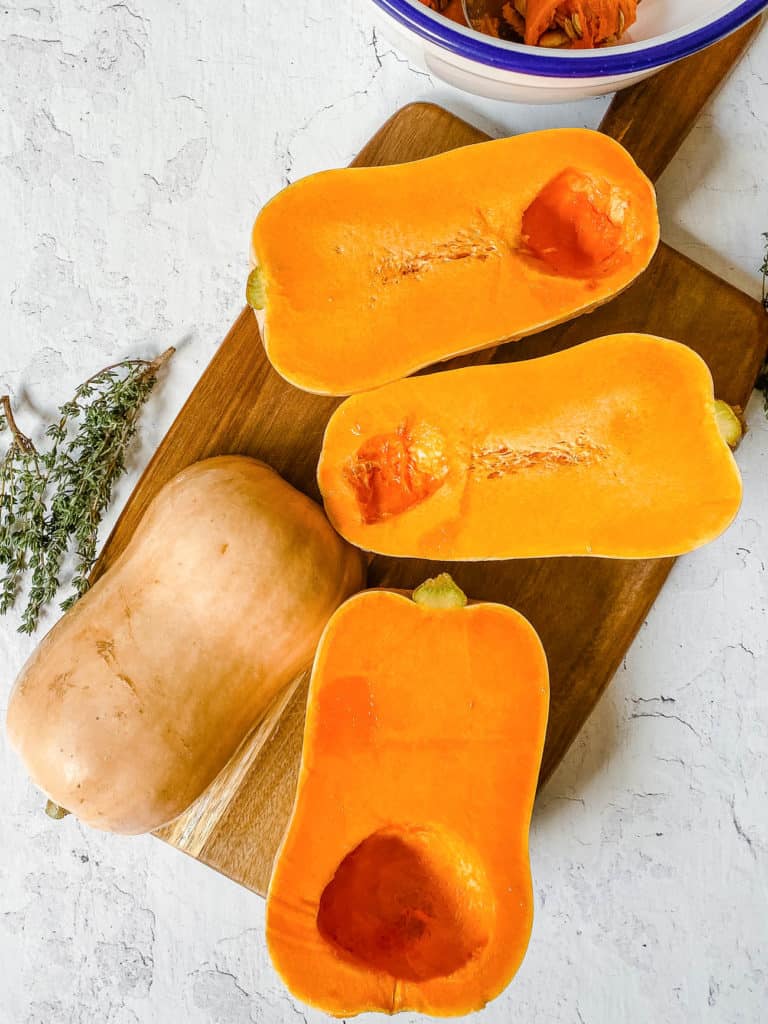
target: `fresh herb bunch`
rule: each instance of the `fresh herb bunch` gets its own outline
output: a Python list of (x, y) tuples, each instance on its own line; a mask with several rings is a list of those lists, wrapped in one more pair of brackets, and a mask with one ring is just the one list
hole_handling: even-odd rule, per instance
[(61, 567), (66, 555), (73, 550), (76, 557), (71, 596), (61, 605), (66, 610), (88, 589), (90, 571), (95, 563), (98, 528), (116, 482), (125, 469), (126, 450), (135, 433), (139, 414), (154, 386), (160, 369), (174, 353), (172, 348), (153, 360), (129, 359), (103, 369), (78, 387), (72, 399), (60, 408), (60, 419), (46, 429), (47, 447), (42, 451), (19, 429), (8, 395), (0, 398), (0, 433), (10, 431), (10, 441), (0, 464), (0, 612), (4, 615), (14, 604), (27, 574), (30, 580), (28, 600), (19, 632), (33, 633), (42, 608), (53, 600), (59, 590)]
[(763, 395), (765, 413), (768, 417), (768, 361), (766, 361), (757, 379), (756, 387)]

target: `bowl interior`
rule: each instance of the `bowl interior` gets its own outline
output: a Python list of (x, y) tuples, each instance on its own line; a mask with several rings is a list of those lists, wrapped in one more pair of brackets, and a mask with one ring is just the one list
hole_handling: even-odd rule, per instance
[[(538, 48), (536, 52), (544, 57), (559, 59), (583, 59), (599, 53), (617, 55), (645, 50), (650, 45), (669, 44), (707, 32), (709, 26), (722, 26), (723, 31), (698, 42), (703, 45), (734, 29), (768, 5), (768, 0), (642, 0), (638, 8), (637, 21), (618, 44), (598, 50), (549, 50)], [(382, 7), (414, 11), (434, 25), (443, 26), (452, 35), (482, 42), (500, 51), (513, 52), (531, 51), (530, 47), (486, 36), (459, 25), (429, 9), (421, 0), (373, 0)]]
[(473, 64), (516, 74), (575, 79), (612, 77), (617, 83), (626, 83), (628, 76), (651, 71), (701, 50), (737, 29), (768, 7), (768, 0), (643, 0), (638, 13), (638, 22), (619, 44), (595, 49), (551, 49), (527, 46), (481, 34), (439, 15), (419, 0), (369, 0), (372, 4), (399, 26), (405, 39), (412, 35), (432, 48)]
[(713, 0), (642, 0), (638, 8), (637, 22), (622, 39), (623, 43), (640, 43), (671, 34), (679, 34), (715, 21), (737, 7), (738, 3)]

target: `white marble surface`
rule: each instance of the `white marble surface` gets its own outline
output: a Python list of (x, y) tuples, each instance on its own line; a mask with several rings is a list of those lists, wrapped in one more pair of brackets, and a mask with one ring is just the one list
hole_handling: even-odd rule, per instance
[[(0, 385), (11, 390), (26, 426), (51, 409), (86, 375), (117, 357), (180, 345), (170, 378), (147, 412), (118, 507), (240, 308), (249, 227), (256, 210), (278, 187), (306, 172), (346, 162), (386, 116), (407, 100), (431, 98), (496, 133), (543, 125), (597, 124), (604, 104), (530, 110), (480, 102), (437, 85), (376, 40), (355, 2), (203, 0), (193, 6), (176, 0), (8, 0), (0, 9), (0, 302)], [(739, 454), (747, 490), (736, 527), (707, 550), (681, 561), (600, 708), (539, 801), (532, 834), (537, 916), (530, 953), (514, 985), (476, 1020), (569, 1024), (759, 1024), (767, 1019), (768, 719), (764, 687), (768, 639), (768, 423), (756, 401), (749, 409), (751, 431)], [(263, 902), (150, 838), (128, 840), (91, 833), (72, 819), (56, 825), (42, 815), (41, 802), (0, 735), (0, 1023), (5, 1024), (176, 1024), (320, 1021), (324, 1016), (292, 1004), (270, 967), (263, 942)], [(768, 230), (768, 31), (764, 34), (684, 146), (660, 188), (665, 239), (756, 295), (761, 231)], [(0, 623), (0, 711), (33, 640), (18, 636), (13, 616)]]

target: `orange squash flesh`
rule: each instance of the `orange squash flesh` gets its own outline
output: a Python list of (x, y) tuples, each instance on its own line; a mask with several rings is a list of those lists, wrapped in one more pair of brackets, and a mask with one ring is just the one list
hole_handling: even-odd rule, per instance
[(589, 555), (622, 558), (646, 558), (679, 555), (712, 540), (725, 530), (738, 512), (743, 489), (736, 463), (718, 427), (711, 374), (701, 358), (685, 345), (650, 336), (625, 334), (598, 339), (554, 355), (516, 363), (468, 368), (405, 380), (344, 401), (328, 423), (317, 476), (329, 518), (340, 533), (360, 548), (388, 555), (450, 560)]
[(418, 162), (395, 166), (338, 170), (317, 174), (290, 186), (264, 207), (254, 226), (252, 243), (255, 272), (252, 279), (267, 353), (277, 371), (295, 386), (316, 393), (346, 395), (375, 387), (439, 361), (533, 333), (593, 309), (623, 290), (648, 264), (658, 244), (659, 230), (654, 188), (619, 143), (586, 128), (537, 132), (463, 148)]
[(460, 1015), (480, 1008), (507, 986), (524, 956), (533, 922), (528, 833), (548, 714), (548, 673), (542, 645), (529, 623), (510, 608), (488, 604), (434, 609), (391, 591), (369, 591), (348, 601), (333, 617), (320, 644), (311, 682), (301, 770), (293, 816), (276, 863), (267, 901), (267, 940), (274, 965), (295, 997), (336, 1016), (413, 1010), (440, 1016)]

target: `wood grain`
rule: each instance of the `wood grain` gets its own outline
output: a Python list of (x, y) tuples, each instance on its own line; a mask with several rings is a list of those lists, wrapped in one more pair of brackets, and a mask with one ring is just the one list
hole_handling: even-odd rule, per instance
[[(503, 601), (521, 610), (539, 631), (547, 651), (552, 675), (552, 706), (542, 776), (545, 782), (564, 755), (614, 674), (668, 574), (672, 561), (620, 562), (581, 558), (451, 566), (455, 578), (475, 598)], [(190, 462), (216, 454), (238, 452), (265, 459), (298, 488), (317, 498), (315, 468), (325, 425), (338, 400), (299, 393), (276, 375), (265, 358), (254, 318), (248, 309), (240, 315), (142, 477), (106, 545), (96, 573), (104, 571), (125, 547), (149, 501), (166, 481)], [(704, 356), (714, 373), (718, 393), (731, 403), (744, 404), (751, 390), (768, 341), (761, 305), (663, 245), (650, 269), (631, 289), (596, 313), (524, 341), (464, 358), (461, 363), (528, 358), (561, 349), (599, 335), (624, 330), (648, 331), (684, 340)], [(307, 676), (283, 693), (221, 777), (187, 814), (159, 834), (163, 839), (255, 891), (265, 893), (273, 859), (292, 805), (301, 748)], [(355, 163), (374, 165), (409, 160), (481, 140), (485, 135), (434, 105), (416, 104), (399, 111), (363, 150)], [(369, 576), (371, 585), (412, 587), (444, 567), (436, 563), (375, 558)], [(661, 134), (659, 157), (643, 142), (649, 166), (659, 167), (671, 155), (670, 139)], [(620, 100), (607, 115), (613, 126), (628, 100)], [(698, 79), (695, 84), (700, 100), (707, 91)], [(632, 123), (641, 115), (635, 105)], [(625, 137), (636, 138), (631, 126)]]
[(617, 94), (600, 128), (622, 143), (649, 177), (656, 180), (670, 162), (696, 121), (703, 107), (741, 57), (765, 19), (760, 15), (719, 43), (665, 69), (655, 76)]

